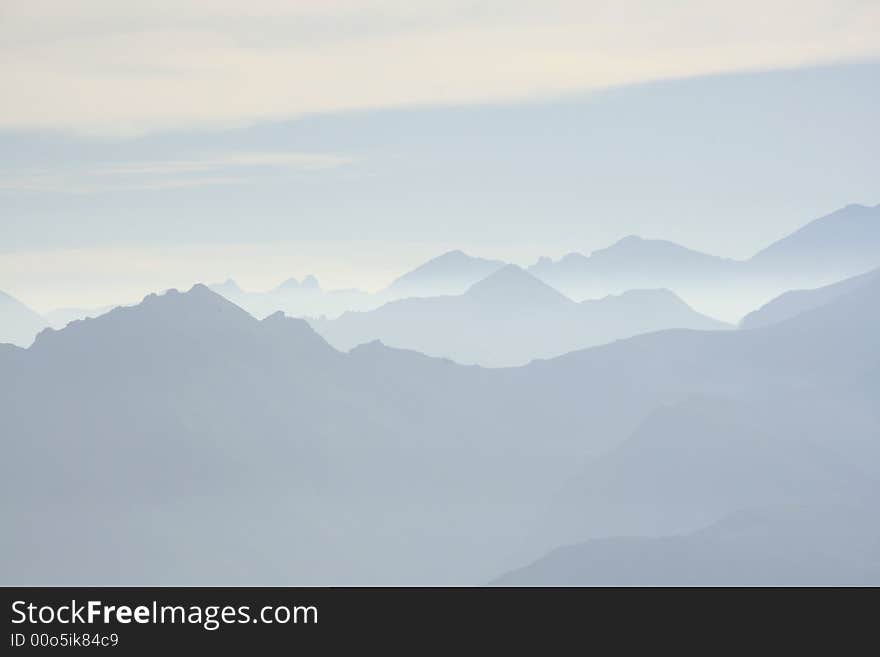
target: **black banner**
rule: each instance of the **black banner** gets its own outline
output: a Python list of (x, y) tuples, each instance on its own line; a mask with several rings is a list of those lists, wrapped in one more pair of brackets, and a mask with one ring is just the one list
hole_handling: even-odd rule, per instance
[(768, 589), (405, 588), (3, 588), (5, 629), (3, 654), (43, 651), (87, 651), (98, 654), (134, 654), (191, 651), (251, 651), (267, 649), (331, 651), (360, 646), (363, 650), (400, 649), (416, 654), (441, 646), (464, 651), (476, 641), (499, 648), (550, 645), (574, 640), (583, 650), (597, 646), (637, 647), (647, 640), (665, 646), (685, 644), (710, 635), (725, 644), (765, 642), (773, 635), (783, 641), (816, 636), (817, 631), (829, 629), (834, 618), (846, 618), (847, 638), (853, 638), (855, 630), (872, 628), (873, 606), (859, 601), (855, 590)]

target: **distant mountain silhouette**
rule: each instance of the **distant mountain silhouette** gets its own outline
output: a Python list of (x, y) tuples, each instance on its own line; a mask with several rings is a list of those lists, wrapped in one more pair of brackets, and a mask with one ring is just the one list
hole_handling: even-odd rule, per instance
[(506, 366), (522, 364), (534, 359), (557, 356), (570, 351), (648, 331), (670, 328), (725, 328), (723, 324), (694, 312), (671, 292), (664, 290), (631, 291), (619, 296), (577, 304), (517, 266), (508, 264), (475, 284), (464, 295), (404, 299), (392, 302), (370, 312), (345, 314), (333, 321), (311, 321), (316, 330), (338, 349), (347, 350), (358, 344), (378, 339), (389, 345), (453, 359), (462, 363), (476, 363), (488, 366)]
[(354, 289), (324, 291), (314, 276), (308, 275), (301, 282), (294, 278), (287, 279), (275, 288), (265, 292), (246, 292), (231, 278), (222, 283), (210, 285), (210, 289), (245, 309), (257, 318), (262, 318), (279, 311), (294, 317), (323, 316), (335, 317), (347, 310), (372, 308), (382, 303), (368, 293)]
[[(818, 287), (880, 266), (880, 208), (851, 205), (811, 223), (766, 248), (748, 260), (733, 260), (695, 251), (669, 241), (628, 236), (610, 246), (587, 255), (572, 252), (557, 261), (543, 256), (527, 271), (574, 301), (596, 299), (637, 289), (669, 289), (696, 310), (729, 322), (739, 322), (744, 315), (790, 289)], [(324, 291), (313, 275), (300, 281), (292, 277), (266, 293), (245, 291), (232, 279), (209, 287), (260, 318), (280, 310), (293, 317), (335, 318), (347, 311), (369, 311), (397, 299), (460, 295), (507, 264), (501, 261), (474, 257), (457, 250), (442, 254), (400, 276), (386, 288), (374, 294), (354, 289)], [(56, 328), (75, 318), (95, 315), (94, 311), (59, 311), (49, 322)]]
[(578, 299), (599, 297), (611, 293), (619, 293), (630, 289), (663, 287), (679, 291), (687, 290), (710, 283), (717, 288), (725, 286), (738, 270), (739, 263), (691, 250), (668, 241), (644, 239), (630, 235), (607, 248), (598, 250), (587, 256), (572, 252), (556, 262), (543, 258), (529, 268), (530, 272), (566, 294)]
[(880, 562), (876, 550), (880, 535), (877, 523), (872, 521), (877, 506), (875, 499), (871, 505), (864, 502), (842, 505), (776, 507), (737, 512), (705, 529), (681, 535), (654, 538), (638, 537), (605, 538), (559, 548), (539, 560), (496, 579), (493, 584), (503, 586), (568, 586), (637, 585), (646, 586), (719, 585), (729, 586), (768, 585), (842, 585), (859, 586), (880, 584)]
[(589, 257), (578, 253), (570, 253), (555, 263), (547, 259), (542, 259), (530, 268), (530, 272), (563, 290), (569, 287), (581, 287), (578, 296), (589, 296), (598, 293), (669, 284), (680, 280), (689, 281), (698, 276), (707, 276), (714, 278), (730, 275), (734, 270), (736, 262), (694, 251), (668, 241), (643, 239), (637, 236), (627, 236), (609, 247), (595, 251)]
[(811, 222), (802, 228), (757, 253), (748, 263), (754, 270), (778, 273), (816, 272), (823, 276), (830, 276), (832, 280), (861, 273), (880, 265), (880, 205), (872, 207), (853, 204)]
[(276, 291), (281, 292), (292, 290), (311, 290), (316, 291), (320, 290), (320, 286), (316, 277), (312, 275), (307, 275), (301, 282), (294, 278), (287, 279), (276, 288)]
[(451, 251), (435, 258), (398, 278), (386, 288), (373, 294), (357, 289), (323, 290), (315, 276), (308, 275), (301, 282), (295, 278), (289, 278), (273, 289), (265, 292), (251, 292), (243, 290), (233, 279), (208, 286), (214, 291), (245, 309), (257, 318), (262, 318), (280, 310), (289, 316), (317, 318), (323, 317), (334, 318), (347, 311), (366, 311), (374, 309), (387, 302), (402, 298), (435, 296), (439, 294), (458, 294), (496, 270), (504, 266), (504, 262), (471, 257), (460, 251)]
[(224, 297), (231, 300), (232, 297), (243, 296), (245, 293), (235, 280), (231, 278), (227, 278), (223, 283), (213, 284), (208, 287), (210, 289)]
[(870, 207), (851, 205), (808, 224), (794, 233), (772, 244), (747, 260), (730, 260), (694, 251), (668, 241), (643, 239), (632, 235), (605, 249), (596, 250), (588, 256), (573, 252), (556, 262), (543, 257), (528, 270), (573, 299), (592, 298), (633, 288), (662, 287), (673, 290), (702, 311), (724, 319), (739, 319), (749, 310), (792, 288), (815, 287), (858, 274), (880, 266), (880, 206)]
[(381, 294), (386, 298), (395, 299), (411, 297), (428, 297), (461, 294), (475, 283), (485, 278), (490, 274), (504, 267), (506, 263), (501, 261), (472, 257), (458, 250), (442, 254), (394, 280)]
[(474, 302), (500, 306), (506, 304), (518, 309), (538, 310), (542, 308), (558, 308), (571, 305), (571, 300), (516, 265), (506, 265), (469, 287), (463, 295)]
[(30, 345), (39, 331), (46, 327), (47, 323), (45, 319), (12, 296), (0, 291), (0, 343), (9, 343), (25, 347)]
[(774, 324), (789, 319), (809, 310), (815, 309), (857, 289), (863, 285), (880, 278), (880, 270), (873, 271), (820, 288), (808, 290), (797, 290), (786, 292), (745, 317), (740, 324), (741, 328), (757, 328)]

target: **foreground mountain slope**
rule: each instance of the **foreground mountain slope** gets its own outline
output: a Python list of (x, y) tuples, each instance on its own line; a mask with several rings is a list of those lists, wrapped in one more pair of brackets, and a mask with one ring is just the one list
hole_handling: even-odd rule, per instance
[[(479, 581), (502, 561), (511, 565), (522, 557), (516, 542), (524, 516), (565, 465), (585, 448), (578, 432), (569, 429), (538, 444), (533, 437), (555, 422), (574, 428), (586, 421), (584, 410), (563, 403), (523, 404), (532, 393), (490, 371), (462, 366), (376, 345), (341, 355), (302, 322), (274, 314), (262, 322), (200, 285), (189, 292), (149, 296), (140, 304), (44, 333), (29, 350), (11, 348), (0, 352), (0, 412), (6, 427), (0, 477), (2, 516), (14, 539), (8, 542), (2, 581), (157, 582), (261, 581), (378, 583)], [(503, 453), (509, 453), (507, 468), (487, 483), (485, 474)], [(493, 538), (476, 554), (469, 545), (482, 526)], [(98, 526), (117, 527), (112, 546)], [(127, 554), (125, 564), (111, 559), (110, 550)], [(337, 548), (339, 536), (358, 549)], [(401, 536), (412, 547), (401, 553)], [(52, 546), (66, 546), (64, 559)], [(22, 501), (20, 490), (34, 491)], [(239, 569), (220, 565), (233, 560)]]
[(869, 499), (853, 503), (831, 505), (775, 507), (740, 511), (704, 529), (681, 535), (658, 537), (619, 537), (598, 539), (557, 549), (533, 563), (499, 577), (492, 584), (504, 586), (646, 586), (719, 585), (727, 586), (770, 585), (880, 585), (880, 532), (873, 520), (877, 501)]
[(828, 391), (787, 394), (761, 392), (752, 399), (746, 390), (738, 398), (696, 398), (654, 411), (627, 440), (587, 465), (579, 476), (567, 483), (554, 502), (547, 532), (558, 533), (561, 542), (592, 536), (636, 535), (651, 536), (691, 531), (737, 510), (765, 505), (815, 504), (863, 498), (880, 488), (880, 445), (874, 439), (880, 430), (880, 423), (863, 404), (828, 399)]
[(87, 308), (67, 307), (54, 309), (45, 314), (48, 325), (57, 330), (63, 329), (72, 321), (98, 317), (108, 312), (117, 306), (106, 306)]

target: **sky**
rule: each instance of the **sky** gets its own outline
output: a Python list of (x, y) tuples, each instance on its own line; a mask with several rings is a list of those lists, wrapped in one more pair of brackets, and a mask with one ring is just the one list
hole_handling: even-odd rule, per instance
[(880, 134), (875, 113), (880, 101), (880, 1), (822, 0), (744, 2), (434, 1), (275, 0), (154, 2), (6, 0), (0, 6), (0, 287), (42, 312), (53, 307), (131, 302), (151, 290), (234, 277), (244, 286), (263, 290), (287, 278), (314, 273), (328, 287), (379, 288), (400, 272), (451, 247), (528, 264), (539, 256), (598, 249), (628, 234), (665, 238), (720, 255), (743, 258), (808, 221), (848, 203), (879, 203)]

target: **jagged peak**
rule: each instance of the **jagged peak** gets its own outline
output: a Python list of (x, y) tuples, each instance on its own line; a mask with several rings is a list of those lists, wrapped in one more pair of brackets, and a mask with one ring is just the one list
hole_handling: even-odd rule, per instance
[(284, 281), (275, 288), (276, 291), (305, 290), (321, 290), (318, 279), (313, 275), (309, 274), (300, 281), (294, 277), (291, 277)]
[(225, 280), (221, 283), (209, 286), (209, 288), (222, 293), (230, 293), (239, 294), (243, 292), (243, 291), (236, 281), (230, 277)]
[(33, 345), (42, 347), (74, 335), (86, 335), (92, 330), (102, 330), (109, 326), (126, 327), (124, 331), (144, 332), (157, 331), (186, 324), (192, 326), (211, 327), (220, 329), (230, 325), (242, 327), (258, 322), (251, 315), (202, 283), (197, 283), (184, 293), (173, 287), (161, 293), (148, 293), (139, 304), (128, 306), (119, 306), (102, 315), (73, 321), (61, 330), (47, 329), (40, 332)]

